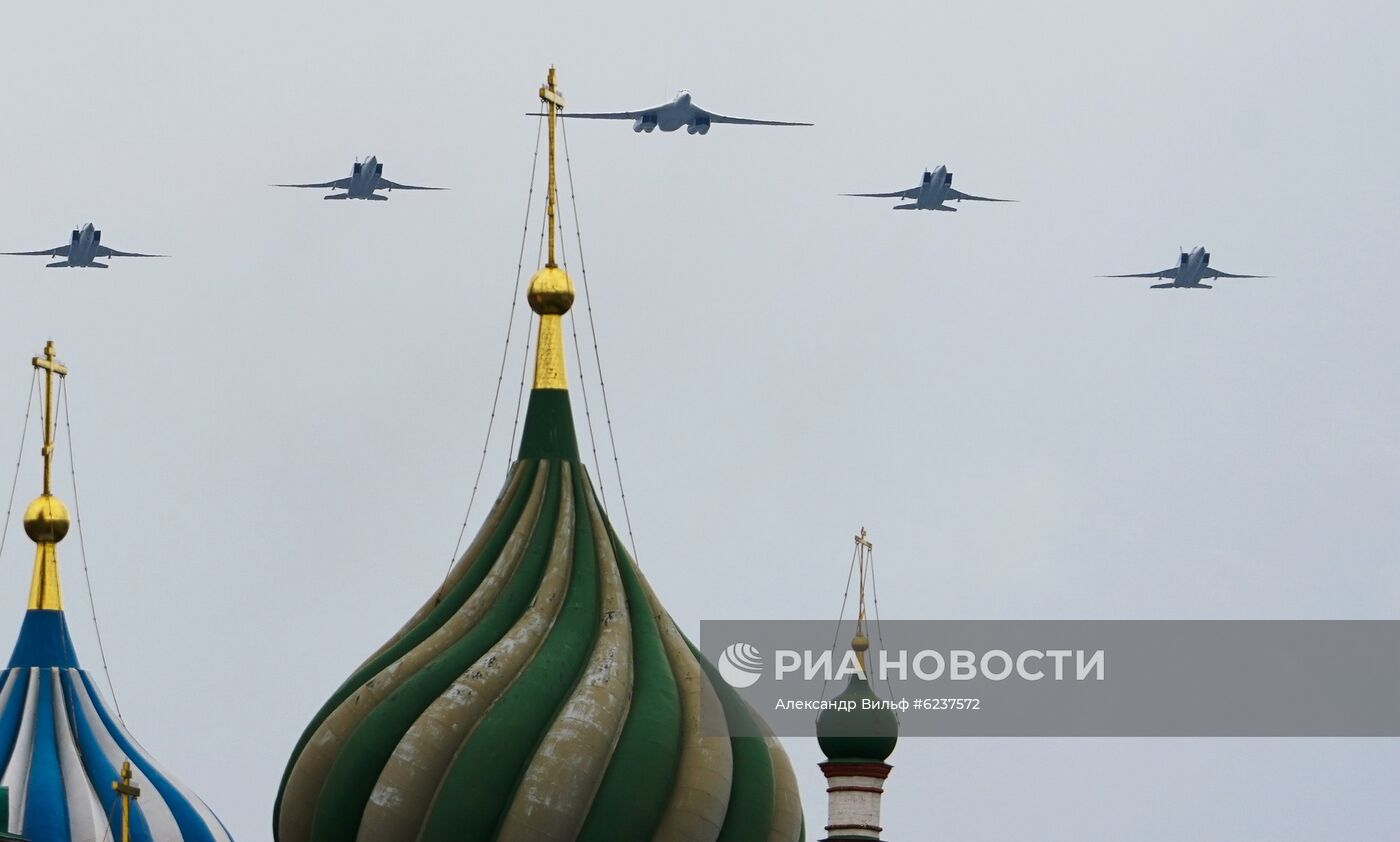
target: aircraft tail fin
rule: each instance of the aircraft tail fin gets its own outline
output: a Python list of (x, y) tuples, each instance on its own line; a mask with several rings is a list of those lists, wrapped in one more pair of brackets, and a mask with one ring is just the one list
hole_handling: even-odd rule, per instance
[(59, 261), (53, 262), (46, 264), (46, 268), (53, 268), (68, 267), (72, 265), (66, 260), (61, 260)]

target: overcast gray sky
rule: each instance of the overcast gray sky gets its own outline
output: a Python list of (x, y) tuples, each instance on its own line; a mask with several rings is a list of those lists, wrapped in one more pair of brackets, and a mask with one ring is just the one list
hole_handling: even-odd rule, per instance
[[(510, 299), (536, 123), (524, 116), (551, 61), (572, 108), (604, 111), (656, 105), (685, 86), (703, 106), (733, 115), (815, 121), (815, 129), (716, 129), (707, 136), (633, 134), (625, 124), (577, 123), (569, 128), (595, 314), (641, 564), (672, 615), (693, 636), (702, 618), (835, 617), (855, 529), (873, 532), (885, 618), (1394, 618), (1400, 601), (1400, 392), (1392, 321), (1397, 308), (1396, 5), (1387, 3), (751, 4), (174, 3), (122, 3), (20, 4), (6, 10), (1, 251), (51, 248), (89, 219), (113, 248), (174, 254), (97, 271), (44, 270), (41, 258), (0, 258), (0, 448), (18, 442), (30, 357), (52, 336), (69, 365), (76, 455), (92, 580), (119, 701), (135, 736), (206, 799), (240, 840), (270, 839), (271, 800), (295, 738), (333, 688), (419, 605), (446, 570), (482, 445)], [(1400, 745), (1396, 740), (907, 740), (894, 755), (884, 820), (889, 839), (1375, 839), (1394, 833)], [(942, 162), (964, 190), (1023, 203), (963, 206), (958, 214), (904, 213), (838, 192), (899, 190)], [(332, 180), (372, 152), (392, 179), (454, 190), (340, 204), (268, 183)], [(1095, 279), (1097, 273), (1154, 271), (1200, 243), (1222, 270), (1278, 277), (1220, 283), (1213, 292), (1147, 291), (1147, 281)], [(12, 639), (24, 607), (33, 547), (13, 528), (0, 576), (0, 639)], [(75, 540), (61, 547), (70, 619), (85, 666), (100, 672)], [(825, 797), (814, 740), (786, 740), (802, 781), (809, 829), (824, 825)], [(512, 407), (506, 405), (483, 483), (486, 503), (503, 480)], [(39, 484), (32, 440), (19, 491), (22, 505)]]

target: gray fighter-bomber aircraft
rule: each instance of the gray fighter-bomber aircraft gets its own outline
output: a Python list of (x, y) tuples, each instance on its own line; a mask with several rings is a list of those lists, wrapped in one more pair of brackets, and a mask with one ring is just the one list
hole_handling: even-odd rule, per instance
[(1210, 254), (1201, 246), (1189, 252), (1182, 251), (1177, 265), (1157, 272), (1117, 275), (1105, 275), (1099, 277), (1118, 278), (1153, 278), (1169, 280), (1169, 282), (1149, 286), (1153, 289), (1178, 288), (1199, 289), (1212, 289), (1213, 285), (1202, 284), (1203, 280), (1219, 278), (1266, 278), (1272, 276), (1233, 274), (1220, 271), (1209, 266)]
[(1015, 202), (1015, 200), (988, 198), (963, 193), (951, 187), (953, 174), (947, 170), (946, 166), (941, 165), (931, 171), (925, 171), (918, 186), (904, 190), (885, 193), (855, 193), (842, 195), (855, 197), (900, 198), (913, 200), (912, 202), (893, 206), (896, 210), (932, 210), (954, 212), (958, 209), (943, 204), (948, 201), (959, 201)]
[[(559, 112), (558, 116), (573, 119), (632, 120), (634, 132), (652, 132), (658, 128), (663, 132), (673, 132), (684, 126), (689, 134), (706, 135), (713, 124), (755, 125), (770, 126), (811, 126), (811, 123), (762, 120), (732, 117), (710, 112), (693, 103), (690, 91), (681, 91), (673, 102), (642, 110), (617, 112)], [(538, 112), (532, 112), (527, 116), (543, 116)]]
[(59, 257), (64, 259), (46, 264), (46, 268), (108, 268), (107, 264), (95, 262), (97, 258), (128, 257), (166, 257), (163, 255), (123, 252), (101, 245), (101, 231), (94, 228), (93, 223), (88, 223), (78, 228), (73, 229), (69, 243), (55, 248), (39, 251), (0, 253), (6, 255)]
[(383, 165), (375, 156), (371, 155), (363, 162), (355, 161), (350, 177), (322, 183), (296, 184), (277, 184), (271, 186), (302, 188), (315, 188), (348, 191), (344, 193), (325, 195), (323, 199), (330, 200), (359, 199), (377, 201), (387, 201), (389, 197), (376, 194), (376, 190), (444, 190), (448, 188), (415, 186), (395, 183), (382, 177)]

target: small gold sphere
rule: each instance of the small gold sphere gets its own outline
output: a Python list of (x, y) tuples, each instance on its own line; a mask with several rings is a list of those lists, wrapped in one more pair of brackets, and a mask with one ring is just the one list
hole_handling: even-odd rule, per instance
[(41, 495), (28, 506), (24, 514), (23, 523), (27, 535), (36, 543), (56, 543), (62, 540), (68, 532), (70, 524), (69, 516), (65, 505), (58, 499), (50, 495)]
[(527, 293), (527, 299), (533, 311), (541, 315), (562, 315), (570, 309), (575, 297), (574, 286), (568, 275), (558, 266), (546, 266), (537, 272), (530, 281)]
[(856, 635), (851, 642), (851, 646), (852, 650), (858, 653), (862, 653), (868, 650), (870, 645), (868, 637), (862, 633)]

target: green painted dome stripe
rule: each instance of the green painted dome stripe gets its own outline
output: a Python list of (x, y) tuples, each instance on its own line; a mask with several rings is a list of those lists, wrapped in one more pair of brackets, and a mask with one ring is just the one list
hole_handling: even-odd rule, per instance
[(717, 842), (769, 842), (773, 803), (773, 778), (771, 761), (764, 739), (757, 737), (731, 737), (733, 755), (734, 773), (728, 810)]
[(728, 810), (717, 842), (768, 842), (773, 808), (773, 777), (771, 761), (764, 739), (757, 737), (731, 737), (733, 755), (734, 773)]
[(560, 459), (578, 463), (579, 457), (568, 390), (536, 389), (531, 391), (519, 452), (519, 459)]
[(346, 740), (335, 761), (318, 798), (312, 838), (318, 842), (338, 842), (355, 839), (365, 806), (381, 773), (400, 740), (426, 708), (497, 641), (501, 639), (527, 607), (541, 578), (554, 536), (560, 505), (561, 470), (551, 465), (545, 498), (528, 546), (515, 573), (479, 623), (370, 712)]
[[(534, 483), (526, 482), (521, 484), (506, 516), (501, 521), (490, 541), (483, 548), (481, 554), (458, 585), (445, 594), (439, 605), (417, 626), (406, 634), (398, 643), (367, 663), (346, 681), (332, 699), (337, 704), (382, 670), (416, 647), (460, 608), (465, 601), (478, 587), (495, 564), (528, 502)], [(540, 513), (540, 522), (547, 525), (546, 534), (552, 527), (554, 514), (557, 507), (557, 490), (551, 486), (548, 492), (556, 495), (553, 504), (547, 500)], [(551, 466), (547, 482), (557, 483), (557, 471)], [(521, 465), (521, 470), (535, 470), (536, 464)]]
[(588, 816), (578, 836), (579, 842), (609, 842), (650, 839), (659, 822), (675, 782), (681, 736), (681, 709), (679, 693), (649, 603), (629, 556), (609, 525), (609, 533), (627, 597), (633, 633), (634, 684), (632, 701), (626, 722)]
[[(728, 812), (716, 842), (768, 842), (774, 806), (774, 772), (766, 741), (760, 736), (730, 736), (733, 755), (733, 774)], [(751, 711), (708, 660), (687, 640), (688, 645), (702, 666), (720, 698), (729, 732), (743, 734), (761, 733)]]
[(470, 735), (442, 781), (420, 838), (421, 842), (482, 842), (492, 839), (537, 746), (586, 665), (600, 620), (597, 563), (591, 523), (584, 496), (581, 470), (574, 473), (576, 519), (572, 572), (565, 601), (551, 631), (531, 662)]
[[(276, 835), (282, 800), (289, 778), (305, 746), (327, 717), (367, 681), (423, 641), (453, 613), (479, 585), (502, 550), (530, 497), (535, 482), (529, 480), (520, 483), (513, 498), (509, 502), (509, 509), (461, 582), (443, 597), (442, 603), (416, 627), (404, 635), (395, 646), (388, 648), (378, 657), (367, 662), (340, 686), (317, 712), (299, 739), (287, 763), (274, 805), (274, 839)], [(517, 465), (517, 470), (532, 471), (535, 465)]]
[[(538, 495), (541, 478), (548, 475), (548, 465), (540, 462), (525, 462), (515, 461), (508, 470), (506, 483), (497, 495), (472, 541), (453, 563), (447, 576), (426, 603), (388, 639), (364, 659), (362, 664), (378, 658), (380, 654), (396, 646), (403, 637), (417, 627), (475, 570), (493, 569), (500, 555), (490, 559), (483, 559), (483, 550), (502, 525), (510, 509), (510, 504), (524, 482), (534, 487), (521, 514), (522, 518), (530, 512), (528, 501)], [(464, 605), (480, 591), (474, 589), (460, 605)], [(508, 541), (500, 553), (505, 554), (510, 545)], [(359, 665), (352, 672), (360, 671)]]

